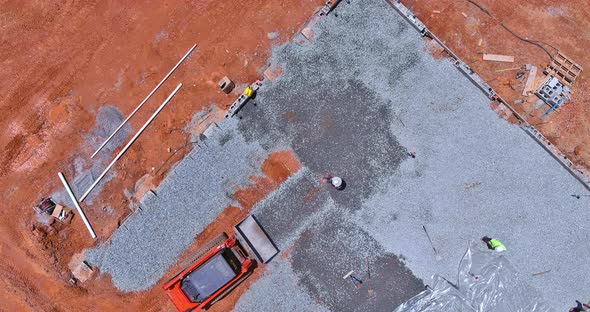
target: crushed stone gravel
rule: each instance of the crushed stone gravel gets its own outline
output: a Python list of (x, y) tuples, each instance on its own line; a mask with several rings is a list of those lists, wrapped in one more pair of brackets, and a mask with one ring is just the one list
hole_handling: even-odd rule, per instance
[(108, 242), (86, 252), (87, 259), (93, 265), (97, 265), (102, 273), (111, 274), (114, 285), (119, 289), (125, 291), (136, 291), (148, 289), (154, 285), (192, 242), (195, 236), (203, 230), (227, 206), (234, 203), (231, 197), (235, 189), (243, 185), (250, 175), (259, 174), (259, 167), (266, 153), (256, 144), (247, 144), (236, 130), (236, 120), (226, 120), (219, 124), (220, 129), (211, 136), (173, 168), (165, 180), (155, 191), (155, 195), (149, 192), (142, 200), (140, 210), (118, 229)]

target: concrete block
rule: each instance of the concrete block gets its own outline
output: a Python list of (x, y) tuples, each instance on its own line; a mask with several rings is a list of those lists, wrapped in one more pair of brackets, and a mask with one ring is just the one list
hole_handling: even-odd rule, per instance
[(235, 85), (236, 84), (232, 81), (226, 76), (224, 76), (218, 83), (219, 88), (225, 93), (228, 94), (234, 89)]

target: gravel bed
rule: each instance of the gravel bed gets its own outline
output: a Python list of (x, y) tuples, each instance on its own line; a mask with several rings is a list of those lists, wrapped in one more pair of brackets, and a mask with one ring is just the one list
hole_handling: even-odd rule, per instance
[(249, 176), (259, 174), (259, 167), (266, 154), (257, 144), (246, 144), (240, 134), (235, 131), (236, 120), (228, 120), (219, 124), (220, 129), (174, 167), (165, 180), (155, 192), (156, 196), (150, 193), (143, 198), (140, 211), (129, 219), (112, 237), (110, 241), (86, 252), (89, 262), (99, 267), (102, 273), (111, 274), (114, 285), (119, 289), (125, 291), (139, 291), (152, 287), (193, 241), (194, 237), (213, 221), (220, 212), (229, 205), (234, 203), (232, 197), (233, 191), (247, 181)]

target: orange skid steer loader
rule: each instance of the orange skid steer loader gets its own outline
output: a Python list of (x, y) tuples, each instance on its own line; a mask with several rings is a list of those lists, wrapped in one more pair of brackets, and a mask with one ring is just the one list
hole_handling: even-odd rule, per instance
[(220, 300), (250, 275), (256, 264), (267, 264), (279, 251), (255, 218), (251, 214), (234, 227), (235, 234), (230, 237), (223, 233), (202, 247), (192, 256), (188, 258), (189, 264), (185, 264), (185, 268), (164, 284), (163, 289), (178, 311), (185, 312), (208, 308)]

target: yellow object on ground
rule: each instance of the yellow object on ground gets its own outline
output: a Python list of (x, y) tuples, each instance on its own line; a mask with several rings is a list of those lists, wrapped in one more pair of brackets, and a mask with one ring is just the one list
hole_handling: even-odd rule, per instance
[(498, 240), (494, 239), (491, 239), (489, 243), (491, 248), (497, 251), (507, 251), (507, 249), (503, 243)]
[(254, 91), (253, 90), (249, 85), (244, 91), (243, 94), (249, 97), (251, 97), (252, 96)]

